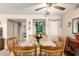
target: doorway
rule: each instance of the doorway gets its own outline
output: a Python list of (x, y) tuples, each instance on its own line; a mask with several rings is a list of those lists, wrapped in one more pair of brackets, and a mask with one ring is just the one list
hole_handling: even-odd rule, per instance
[(48, 23), (49, 27), (48, 25), (48, 38), (51, 39), (55, 39), (56, 36), (61, 35), (61, 21), (57, 19), (58, 20), (49, 20)]
[(7, 34), (8, 32), (8, 38), (11, 37), (16, 37), (17, 39), (17, 41), (26, 41), (26, 19), (8, 19), (8, 27), (7, 25), (8, 29)]

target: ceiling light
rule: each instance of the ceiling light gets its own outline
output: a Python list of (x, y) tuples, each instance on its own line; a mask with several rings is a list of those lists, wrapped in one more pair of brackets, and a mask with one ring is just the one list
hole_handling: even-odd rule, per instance
[(47, 4), (45, 3), (42, 4), (43, 6), (47, 6)]

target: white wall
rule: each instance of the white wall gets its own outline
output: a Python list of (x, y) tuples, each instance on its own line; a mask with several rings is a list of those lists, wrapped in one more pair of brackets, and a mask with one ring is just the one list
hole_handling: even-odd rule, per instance
[[(0, 16), (0, 20), (4, 23), (2, 23), (4, 26), (3, 25), (4, 29), (4, 37), (7, 38), (7, 28), (6, 30), (7, 26), (7, 19), (26, 19), (26, 23), (27, 27), (26, 26), (27, 32), (28, 34), (26, 35), (28, 35), (33, 33), (33, 19), (46, 19), (46, 34), (48, 30), (47, 25), (48, 27), (48, 19), (60, 19), (62, 18), (58, 15), (45, 16), (43, 15), (18, 15), (6, 14), (1, 14)], [(31, 22), (30, 27), (31, 25), (31, 30), (28, 30), (28, 24), (29, 20)], [(5, 35), (5, 33), (6, 33), (6, 34)]]
[[(27, 25), (26, 27), (27, 39), (28, 42), (28, 35), (33, 34), (33, 19), (46, 19), (46, 33), (48, 33), (48, 27), (47, 29), (48, 23), (48, 19), (60, 19), (62, 18), (58, 15), (45, 16), (43, 15), (16, 15), (12, 14), (14, 15), (10, 14), (0, 14), (0, 20), (2, 24), (3, 25), (0, 25), (1, 26), (3, 27), (3, 37), (6, 38), (7, 38), (7, 19), (26, 19), (26, 25)], [(28, 27), (31, 26), (31, 30), (28, 30)], [(30, 20), (31, 24), (29, 26), (28, 23)], [(6, 41), (6, 40), (5, 39), (5, 41)], [(5, 43), (5, 45), (6, 45), (6, 44)]]
[[(79, 8), (77, 9), (73, 8), (71, 9), (62, 15), (62, 28), (61, 32), (62, 30), (62, 35), (66, 36), (70, 35), (68, 36), (74, 37), (74, 34), (72, 32), (72, 19), (78, 17), (79, 17)], [(71, 22), (71, 26), (69, 28), (68, 26), (68, 22)]]

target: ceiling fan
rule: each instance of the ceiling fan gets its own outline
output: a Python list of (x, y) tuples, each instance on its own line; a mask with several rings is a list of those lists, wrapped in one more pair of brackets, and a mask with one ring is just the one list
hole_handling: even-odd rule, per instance
[(66, 9), (62, 6), (56, 4), (58, 3), (45, 3), (48, 5), (46, 6), (35, 9), (35, 11), (39, 11), (40, 10), (48, 7), (51, 8), (52, 7), (60, 10), (64, 10)]
[[(38, 11), (45, 8), (52, 8), (52, 7), (59, 10), (63, 10), (62, 11), (66, 9), (61, 5), (60, 5), (57, 3), (46, 3), (46, 6), (35, 9), (35, 11)], [(46, 14), (49, 14), (51, 12), (47, 11)]]

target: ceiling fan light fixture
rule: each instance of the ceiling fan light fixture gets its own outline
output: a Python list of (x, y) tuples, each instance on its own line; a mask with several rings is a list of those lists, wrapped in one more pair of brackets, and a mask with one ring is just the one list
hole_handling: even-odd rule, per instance
[(43, 6), (47, 6), (47, 4), (45, 3), (43, 3)]
[(55, 9), (53, 6), (50, 8), (51, 10)]
[(37, 11), (38, 11), (45, 8), (50, 12), (50, 10), (57, 9), (61, 10), (65, 10), (64, 6), (60, 6), (59, 3), (57, 6), (57, 3), (47, 3), (45, 5), (47, 4), (47, 6), (41, 7), (34, 10)]

